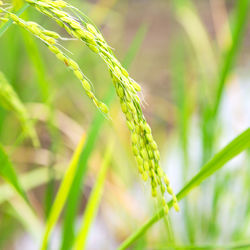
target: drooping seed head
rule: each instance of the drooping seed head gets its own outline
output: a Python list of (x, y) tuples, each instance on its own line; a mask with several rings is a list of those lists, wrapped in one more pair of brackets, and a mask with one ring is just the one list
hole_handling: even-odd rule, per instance
[(145, 183), (148, 179), (148, 176), (146, 172), (143, 172), (142, 175), (142, 177)]
[(69, 66), (74, 70), (76, 71), (79, 70), (79, 66), (74, 60), (70, 59), (67, 61), (69, 62)]
[(74, 73), (77, 78), (82, 81), (84, 80), (84, 78), (82, 72), (79, 70), (74, 70)]
[(167, 204), (164, 206), (164, 211), (166, 215), (169, 213), (169, 208)]
[(142, 91), (141, 90), (141, 87), (138, 83), (133, 80), (130, 80), (130, 82), (134, 89), (138, 92)]
[(149, 163), (146, 161), (144, 161), (144, 168), (147, 172), (149, 169)]
[(94, 53), (98, 54), (99, 53), (99, 49), (95, 46), (90, 44), (87, 45)]
[(57, 39), (61, 38), (59, 37), (61, 36), (57, 33), (53, 31), (47, 30), (42, 30), (42, 33), (46, 35), (47, 36)]
[(173, 195), (173, 191), (171, 187), (169, 186), (167, 186), (167, 192), (171, 195)]
[(136, 156), (140, 155), (139, 154), (139, 151), (136, 145), (132, 145), (133, 154)]
[(136, 158), (137, 163), (138, 165), (142, 165), (143, 164), (143, 160), (141, 156), (138, 155)]
[(87, 80), (83, 79), (84, 80), (81, 80), (83, 88), (88, 91), (91, 91), (91, 86)]
[(60, 50), (55, 46), (52, 45), (48, 46), (49, 50), (55, 54), (59, 54), (60, 52)]
[(92, 24), (88, 23), (86, 25), (88, 31), (92, 33), (92, 34), (96, 36), (100, 33), (99, 32), (98, 33), (96, 29)]
[(110, 111), (109, 110), (106, 104), (105, 104), (101, 102), (99, 102), (99, 107), (102, 112), (106, 114)]
[(132, 122), (128, 121), (126, 121), (128, 127), (130, 131), (133, 131), (134, 130), (134, 126)]
[(178, 212), (180, 210), (179, 206), (177, 202), (173, 202), (173, 206), (176, 211)]

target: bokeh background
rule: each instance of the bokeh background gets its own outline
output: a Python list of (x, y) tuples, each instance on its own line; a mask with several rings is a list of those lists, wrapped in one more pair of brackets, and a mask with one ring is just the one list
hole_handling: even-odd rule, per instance
[[(250, 125), (250, 46), (250, 18), (244, 24), (232, 65), (226, 76), (225, 85), (218, 100), (219, 104), (216, 116), (211, 115), (211, 108), (217, 99), (218, 84), (227, 53), (234, 39), (233, 30), (238, 1), (228, 0), (171, 0), (122, 0), (76, 1), (69, 1), (85, 12), (98, 26), (120, 61), (131, 61), (129, 68), (131, 75), (142, 87), (143, 111), (151, 127), (161, 153), (161, 160), (164, 171), (169, 175), (174, 191), (178, 192), (191, 177), (218, 151)], [(20, 124), (14, 114), (0, 107), (0, 140), (9, 154), (19, 176), (27, 190), (29, 197), (41, 223), (45, 221), (64, 172), (80, 139), (88, 136), (95, 123), (98, 112), (86, 96), (79, 83), (67, 68), (53, 56), (41, 42), (13, 24), (0, 40), (0, 69), (12, 85), (36, 122), (36, 127), (41, 144), (41, 148), (34, 148), (29, 139), (23, 139)], [(181, 211), (177, 213), (171, 210), (169, 216), (154, 225), (131, 249), (187, 249), (205, 246), (209, 249), (220, 249), (234, 242), (246, 242), (250, 237), (250, 152), (245, 152), (224, 167), (192, 192), (180, 202)], [(115, 143), (102, 192), (101, 200), (96, 217), (88, 235), (87, 249), (114, 249), (129, 235), (158, 210), (158, 204), (151, 196), (150, 187), (141, 180), (131, 151), (129, 133), (117, 98), (113, 97), (110, 106), (110, 118), (103, 121), (89, 158), (83, 167), (87, 170), (81, 184), (81, 194), (78, 200), (78, 205), (75, 228), (79, 228), (82, 216), (94, 185), (107, 148), (113, 139)], [(15, 194), (5, 182), (1, 180), (0, 191), (0, 249), (38, 249), (39, 227)], [(68, 39), (60, 43), (72, 53), (72, 57), (80, 64), (83, 71), (94, 83), (96, 95), (102, 100), (106, 100), (112, 88), (109, 72), (100, 58), (78, 41)], [(23, 19), (32, 19), (50, 29), (58, 31), (64, 38), (69, 36), (54, 23), (31, 8), (23, 15)], [(59, 249), (62, 241), (63, 213), (52, 236), (51, 249)]]

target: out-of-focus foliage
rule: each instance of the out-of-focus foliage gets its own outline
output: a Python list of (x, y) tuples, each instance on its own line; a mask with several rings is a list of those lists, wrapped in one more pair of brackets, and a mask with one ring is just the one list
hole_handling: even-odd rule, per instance
[[(64, 29), (23, 1), (4, 1), (2, 6), (27, 21), (34, 21), (66, 38), (60, 42), (59, 48), (76, 61), (95, 87), (93, 91), (98, 98), (108, 104), (110, 111), (110, 120), (96, 110), (73, 74), (51, 54), (47, 47), (30, 33), (5, 20), (6, 14), (0, 12), (0, 135), (0, 155), (2, 179), (0, 185), (0, 249), (39, 249), (45, 233), (48, 249), (79, 249), (84, 245), (86, 249), (111, 249), (132, 247), (131, 249), (206, 249), (235, 248), (248, 249), (250, 245), (250, 199), (249, 195), (250, 169), (249, 137), (250, 105), (248, 94), (250, 90), (249, 60), (250, 22), (249, 16), (250, 4), (249, 0), (174, 0), (170, 1), (128, 0), (69, 1), (93, 20), (130, 74), (142, 87), (143, 112), (150, 125), (161, 154), (161, 165), (170, 178), (174, 190), (180, 200), (180, 213), (170, 210), (169, 216), (164, 215), (161, 204), (151, 198), (150, 185), (145, 185), (140, 179), (132, 153), (128, 130), (106, 66), (98, 57), (80, 42), (69, 38)], [(112, 154), (109, 147), (114, 138)]]

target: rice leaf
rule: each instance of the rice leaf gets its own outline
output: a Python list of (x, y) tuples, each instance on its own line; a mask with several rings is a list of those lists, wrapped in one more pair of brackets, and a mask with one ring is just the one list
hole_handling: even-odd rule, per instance
[(232, 41), (231, 45), (225, 55), (225, 57), (221, 66), (221, 67), (218, 79), (218, 85), (217, 83), (218, 88), (216, 94), (214, 107), (213, 112), (213, 116), (216, 116), (220, 105), (222, 96), (226, 81), (233, 66), (235, 62), (236, 56), (239, 50), (243, 36), (246, 25), (249, 15), (248, 16), (249, 11), (250, 1), (248, 0), (239, 0), (237, 4), (236, 11), (234, 17), (234, 21), (232, 31)]
[[(178, 200), (180, 200), (186, 196), (192, 189), (198, 186), (202, 182), (212, 175), (218, 170), (222, 167), (228, 162), (242, 152), (250, 147), (250, 128), (246, 130), (238, 136), (226, 146), (218, 153), (208, 162), (204, 165), (198, 173), (185, 185), (177, 195)], [(126, 249), (134, 242), (139, 238), (154, 224), (161, 219), (164, 215), (164, 210), (162, 209), (152, 217), (146, 223), (130, 236), (120, 245), (119, 249)], [(168, 204), (171, 208), (173, 204), (172, 200)]]
[(4, 178), (7, 182), (9, 182), (12, 186), (23, 199), (29, 204), (29, 202), (26, 194), (20, 183), (14, 168), (6, 153), (0, 143), (0, 176)]
[(75, 240), (74, 249), (79, 250), (85, 249), (87, 238), (91, 225), (95, 219), (96, 215), (100, 202), (103, 191), (104, 183), (106, 176), (107, 171), (110, 163), (112, 151), (113, 151), (113, 140), (108, 147), (104, 156), (98, 176), (96, 182), (95, 186), (94, 186), (90, 196), (82, 219), (82, 223), (78, 234)]
[(83, 136), (80, 141), (74, 153), (68, 168), (64, 176), (60, 186), (56, 197), (47, 220), (44, 235), (42, 240), (42, 244), (41, 248), (42, 250), (46, 250), (47, 249), (47, 245), (50, 234), (54, 227), (58, 219), (63, 208), (69, 193), (75, 174), (76, 174), (77, 166), (82, 149), (84, 145), (85, 137), (86, 136)]

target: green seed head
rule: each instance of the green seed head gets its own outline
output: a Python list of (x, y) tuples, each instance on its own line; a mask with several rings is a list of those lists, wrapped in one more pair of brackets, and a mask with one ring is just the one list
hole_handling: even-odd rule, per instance
[(134, 127), (132, 122), (128, 121), (126, 121), (127, 125), (129, 129), (129, 130), (133, 131)]
[(163, 176), (163, 172), (162, 167), (161, 169), (158, 165), (157, 172), (160, 178), (161, 177)]
[(160, 159), (160, 154), (158, 150), (155, 150), (154, 153), (155, 158), (158, 162)]
[(144, 168), (147, 172), (149, 169), (149, 163), (146, 161), (144, 161)]
[(136, 156), (140, 155), (139, 154), (139, 151), (136, 145), (132, 145), (133, 154)]
[(86, 26), (88, 31), (92, 33), (92, 34), (96, 36), (98, 34), (99, 34), (96, 29), (92, 24), (87, 23)]
[(145, 158), (147, 160), (148, 159), (148, 155), (146, 150), (144, 147), (140, 152), (140, 153), (144, 160)]
[(137, 144), (138, 143), (138, 139), (139, 139), (138, 135), (134, 132), (133, 134), (132, 132), (131, 139), (133, 144)]
[(81, 80), (83, 88), (88, 91), (91, 91), (91, 86), (87, 80), (83, 79), (84, 80)]
[(176, 211), (178, 212), (180, 210), (179, 206), (177, 202), (173, 202), (173, 206)]
[(128, 121), (133, 121), (133, 114), (132, 116), (131, 112), (128, 112), (125, 114)]
[(133, 87), (137, 92), (141, 91), (141, 87), (138, 83), (133, 80), (131, 81), (130, 82)]
[(124, 96), (124, 91), (122, 87), (123, 86), (118, 86), (117, 89), (117, 93), (120, 98), (123, 98)]
[(57, 39), (61, 37), (60, 36), (58, 33), (52, 31), (46, 30), (42, 30), (42, 33), (47, 36)]
[(168, 178), (165, 174), (164, 179), (164, 181), (167, 187), (168, 186), (169, 186), (170, 183)]
[(20, 19), (14, 14), (13, 13), (9, 13), (10, 18), (17, 23), (20, 23)]
[[(67, 59), (60, 51), (56, 54), (56, 56), (59, 60), (64, 62), (68, 60)], [(54, 48), (56, 47), (54, 46), (53, 46)]]
[(137, 163), (138, 165), (142, 165), (143, 163), (143, 159), (138, 155), (136, 158)]
[(129, 102), (127, 103), (128, 107), (133, 114), (137, 113), (136, 112), (136, 110), (132, 102)]
[(161, 193), (164, 194), (165, 192), (165, 186), (163, 185), (160, 186), (161, 190)]
[(157, 148), (157, 145), (155, 141), (151, 141), (150, 145), (153, 150), (157, 150), (158, 146)]
[(143, 165), (139, 164), (141, 165), (138, 165), (138, 169), (141, 174), (143, 174), (144, 169), (143, 171)]
[(100, 109), (103, 113), (107, 114), (109, 111), (108, 107), (106, 106), (107, 105), (101, 102), (99, 102), (98, 105)]
[(79, 70), (74, 70), (74, 73), (77, 78), (82, 81), (84, 80), (84, 78), (82, 72)]
[(90, 44), (87, 45), (94, 53), (98, 54), (99, 53), (99, 49), (95, 46)]
[(156, 197), (157, 196), (157, 192), (156, 188), (152, 188), (152, 197)]
[(147, 133), (146, 136), (146, 137), (149, 142), (153, 142), (153, 138), (151, 133)]
[(71, 22), (71, 18), (67, 17), (67, 14), (63, 11), (60, 10), (56, 8), (51, 9), (52, 8), (47, 8), (49, 9), (57, 16), (61, 18), (60, 19), (66, 22), (66, 23), (70, 23)]
[(114, 67), (114, 72), (116, 76), (116, 77), (121, 78), (123, 77), (123, 75), (119, 67), (117, 66)]
[(145, 183), (148, 179), (148, 176), (146, 172), (143, 172), (142, 175), (142, 177)]
[(72, 69), (76, 71), (79, 70), (79, 66), (78, 65), (74, 60), (70, 59), (68, 61), (69, 65)]
[(164, 211), (166, 215), (169, 213), (169, 208), (167, 204), (164, 206)]
[(167, 192), (171, 195), (173, 195), (173, 191), (171, 187), (169, 186), (167, 186)]
[(127, 71), (122, 67), (120, 68), (122, 73), (125, 77), (129, 77), (129, 75)]
[(49, 50), (55, 54), (59, 54), (60, 52), (60, 50), (55, 46), (52, 45), (48, 46)]
[(121, 102), (121, 108), (123, 112), (123, 113), (127, 113), (128, 109), (127, 108), (127, 104), (125, 102)]
[(59, 0), (55, 1), (53, 3), (54, 6), (59, 8), (63, 8), (67, 7), (68, 4), (66, 2)]
[(94, 98), (94, 94), (90, 91), (86, 91), (87, 94), (90, 99), (93, 99)]
[(147, 134), (151, 134), (151, 129), (147, 123), (145, 122), (143, 125), (143, 127), (145, 131)]

